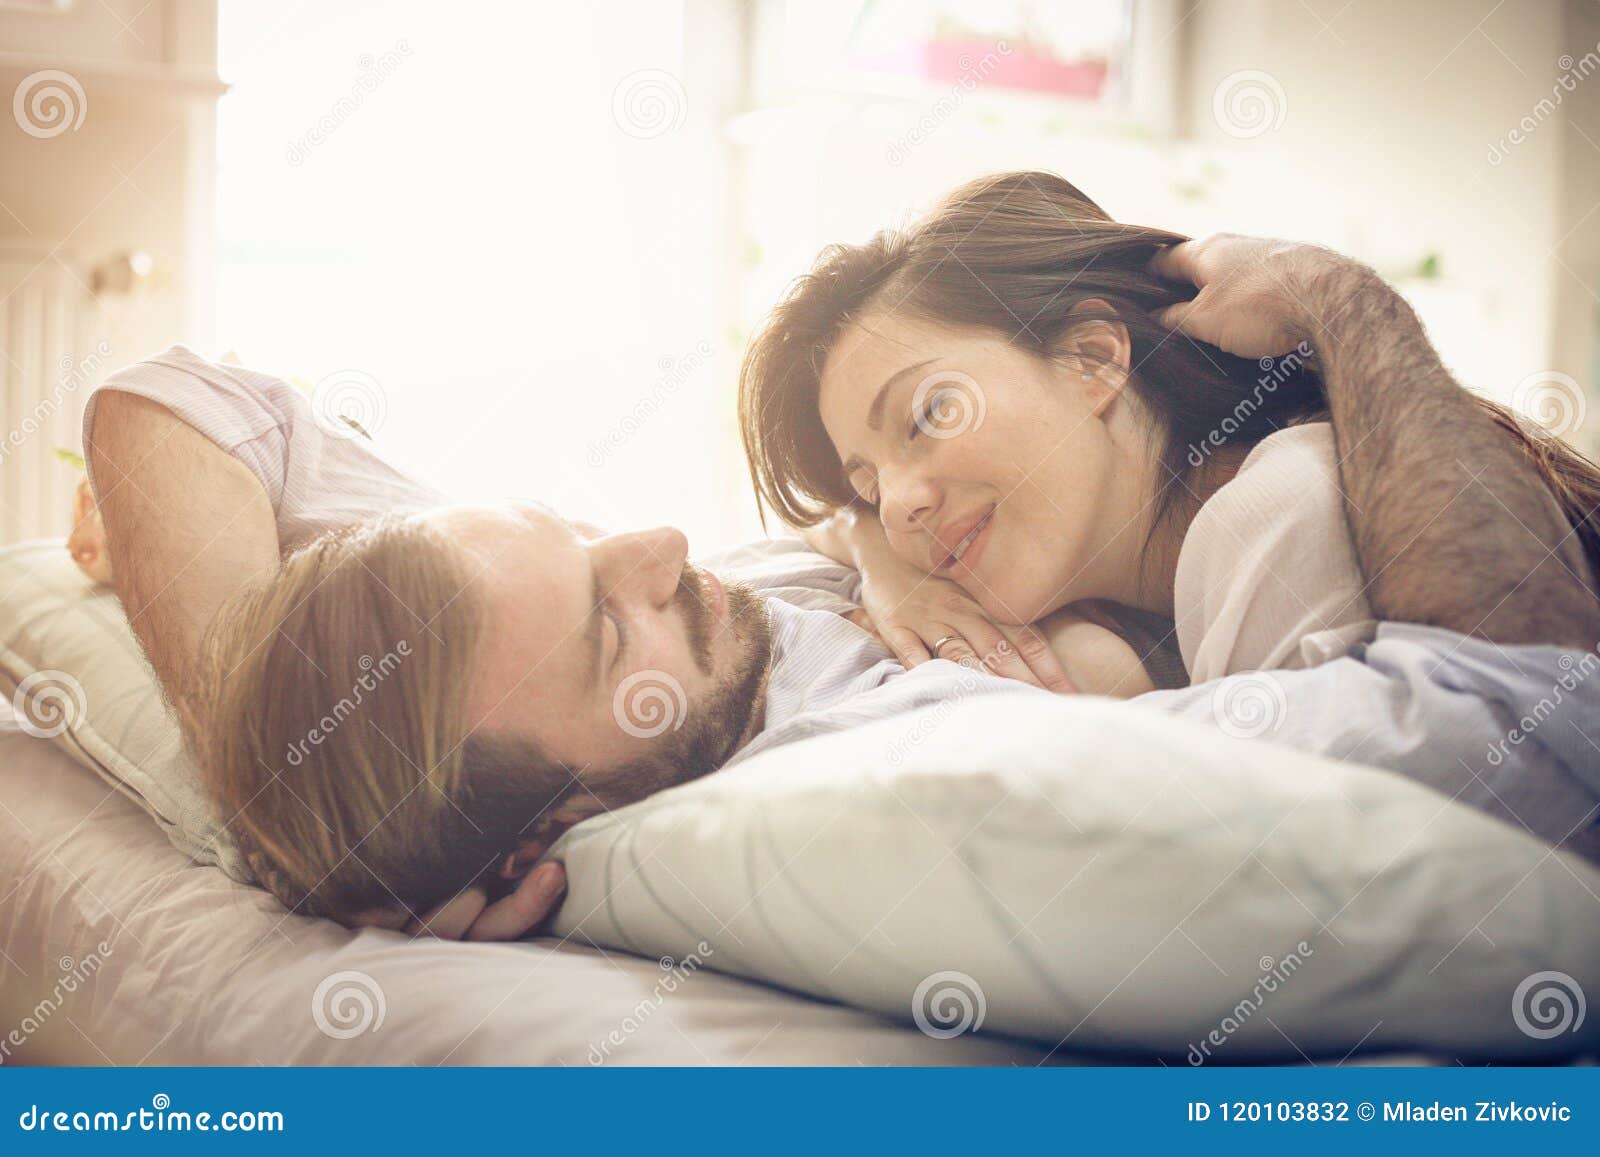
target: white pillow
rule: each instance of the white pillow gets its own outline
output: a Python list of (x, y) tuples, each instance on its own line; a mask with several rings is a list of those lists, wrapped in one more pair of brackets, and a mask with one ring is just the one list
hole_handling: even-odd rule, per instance
[[(1584, 992), (1600, 995), (1600, 873), (1582, 861), (1393, 774), (1322, 760), (1113, 701), (1020, 695), (985, 696), (786, 747), (574, 828), (553, 851), (566, 862), (570, 889), (556, 929), (607, 946), (665, 958), (697, 950), (710, 966), (915, 1022), (934, 1035), (981, 1027), (1073, 1050), (1097, 1048), (1189, 1059), (1189, 1063), (1341, 1056), (1356, 1048), (1422, 1047), (1452, 1055), (1536, 1056), (1595, 1048), (1600, 1016), (1576, 1024)], [(1570, 1015), (1561, 1031), (1548, 1031), (1565, 991)]]
[(233, 878), (247, 883), (251, 877), (199, 785), (197, 770), (182, 748), (177, 724), (134, 637), (115, 593), (91, 582), (74, 565), (61, 540), (26, 542), (0, 550), (0, 687), (22, 724), (35, 734), (49, 739), (148, 812), (177, 848), (199, 862), (218, 865)]

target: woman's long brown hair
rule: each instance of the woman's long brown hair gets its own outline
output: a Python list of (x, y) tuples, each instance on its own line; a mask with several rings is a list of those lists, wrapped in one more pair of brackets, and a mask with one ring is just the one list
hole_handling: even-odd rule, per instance
[[(1119, 321), (1127, 328), (1132, 350), (1129, 385), (1152, 414), (1159, 431), (1160, 460), (1168, 480), (1158, 499), (1158, 519), (1187, 497), (1189, 476), (1219, 447), (1247, 448), (1285, 425), (1326, 416), (1325, 398), (1314, 359), (1292, 356), (1256, 363), (1174, 332), (1155, 319), (1160, 308), (1188, 298), (1190, 292), (1149, 272), (1148, 261), (1159, 248), (1188, 239), (1170, 231), (1116, 222), (1067, 180), (1045, 172), (1015, 172), (981, 178), (960, 188), (909, 230), (882, 232), (864, 244), (828, 246), (773, 310), (747, 350), (739, 381), (739, 418), (748, 465), (759, 499), (790, 526), (812, 526), (855, 499), (818, 412), (819, 377), (832, 344), (847, 325), (870, 310), (890, 310), (938, 324), (987, 329), (1042, 357), (1052, 357), (1071, 326), (1097, 318)], [(1600, 574), (1600, 467), (1564, 442), (1525, 424), (1509, 409), (1480, 397), (1484, 411), (1522, 444), (1579, 537), (1592, 567)], [(1091, 298), (1109, 303), (1108, 312), (1069, 312)]]

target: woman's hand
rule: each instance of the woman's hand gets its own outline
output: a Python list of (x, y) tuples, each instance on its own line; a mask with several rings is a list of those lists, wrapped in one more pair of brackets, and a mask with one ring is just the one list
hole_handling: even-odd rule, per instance
[(1152, 258), (1149, 268), (1161, 277), (1193, 284), (1199, 291), (1192, 301), (1171, 305), (1157, 316), (1163, 324), (1239, 357), (1254, 359), (1274, 357), (1314, 342), (1321, 325), (1305, 303), (1313, 298), (1309, 288), (1314, 280), (1342, 270), (1371, 275), (1361, 264), (1320, 246), (1227, 234), (1217, 234), (1165, 248)]
[(1050, 644), (1031, 626), (1001, 626), (994, 623), (972, 597), (951, 580), (929, 576), (896, 559), (891, 563), (884, 559), (862, 573), (862, 602), (881, 640), (907, 669), (936, 657), (973, 666), (1065, 695), (1077, 690)]
[(1032, 627), (997, 626), (970, 595), (951, 580), (931, 576), (895, 555), (876, 516), (871, 511), (845, 510), (803, 534), (811, 548), (857, 570), (862, 576), (862, 600), (869, 624), (851, 616), (858, 626), (873, 631), (903, 665), (910, 668), (936, 657), (966, 663), (1061, 694), (1077, 691), (1049, 643)]
[(1077, 691), (1048, 642), (1032, 627), (998, 626), (974, 599), (949, 579), (934, 578), (894, 553), (873, 510), (846, 509), (802, 534), (808, 547), (861, 572), (861, 598), (867, 616), (851, 615), (850, 622), (873, 634), (908, 668), (932, 659), (949, 659), (1067, 696)]

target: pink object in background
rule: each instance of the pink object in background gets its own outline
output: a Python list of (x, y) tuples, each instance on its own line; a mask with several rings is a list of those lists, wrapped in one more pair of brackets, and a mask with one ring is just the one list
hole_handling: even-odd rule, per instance
[(1110, 67), (1104, 59), (1066, 61), (1022, 47), (1007, 48), (1004, 41), (973, 40), (938, 41), (910, 44), (888, 52), (855, 57), (855, 66), (870, 71), (909, 76), (944, 84), (954, 84), (969, 80), (1001, 87), (1082, 99), (1098, 99), (1104, 92)]

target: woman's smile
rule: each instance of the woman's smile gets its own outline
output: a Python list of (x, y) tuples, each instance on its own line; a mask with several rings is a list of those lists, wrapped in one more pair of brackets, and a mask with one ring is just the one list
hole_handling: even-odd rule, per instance
[(949, 573), (953, 576), (974, 573), (989, 536), (988, 531), (997, 509), (997, 503), (991, 505), (951, 524), (935, 535), (934, 551), (936, 564), (935, 570)]

